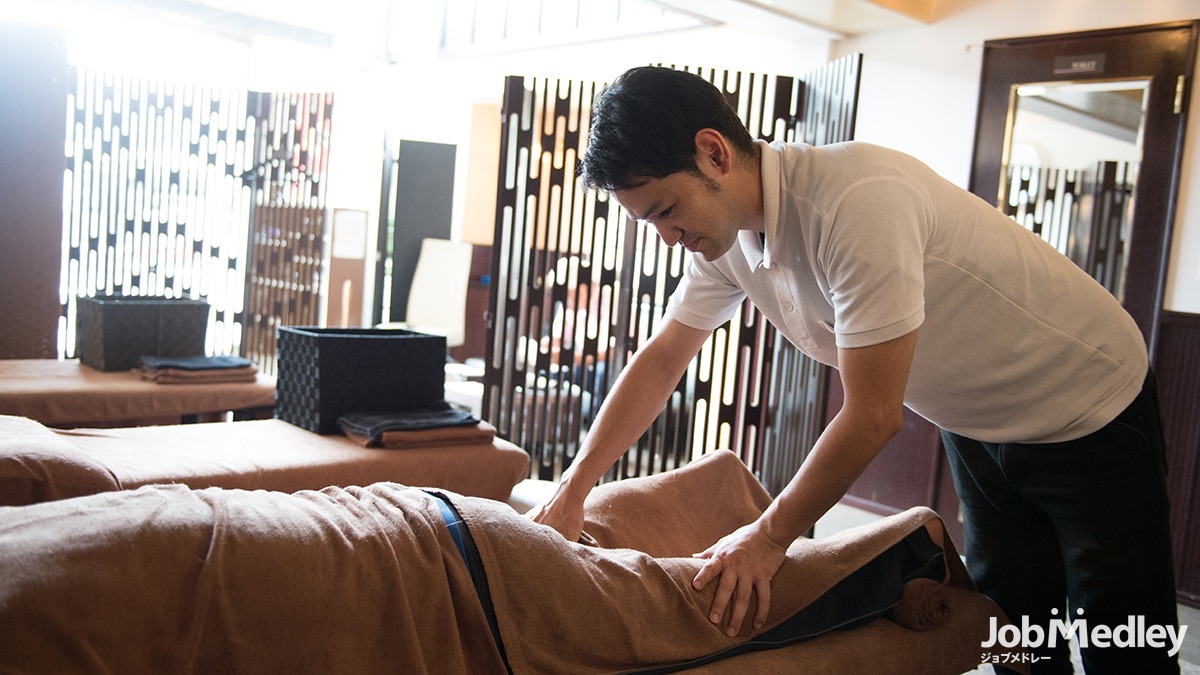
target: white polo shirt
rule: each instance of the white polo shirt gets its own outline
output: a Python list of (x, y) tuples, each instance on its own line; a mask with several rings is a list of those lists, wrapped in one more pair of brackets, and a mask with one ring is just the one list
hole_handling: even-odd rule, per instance
[(741, 231), (736, 246), (715, 262), (690, 254), (684, 277), (668, 304), (667, 317), (709, 331), (728, 321), (746, 296), (786, 338), (814, 359), (836, 367), (837, 349), (875, 345), (920, 329), (905, 396), (905, 405), (942, 428), (985, 442), (1057, 442), (1081, 437), (1106, 425), (1137, 396), (1147, 370), (1147, 355), (1141, 331), (1112, 295), (1067, 258), (990, 205), (944, 179), (909, 155), (857, 141), (820, 147), (760, 142), (766, 237), (765, 248), (757, 232)]

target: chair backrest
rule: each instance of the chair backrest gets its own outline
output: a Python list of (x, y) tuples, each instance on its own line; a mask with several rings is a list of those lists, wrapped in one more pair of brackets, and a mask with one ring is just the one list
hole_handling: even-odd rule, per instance
[(446, 336), (448, 349), (465, 343), (465, 323), (466, 299), (471, 269), (473, 246), (469, 243), (432, 238), (424, 238), (414, 272), (406, 307), (405, 325), (412, 330)]

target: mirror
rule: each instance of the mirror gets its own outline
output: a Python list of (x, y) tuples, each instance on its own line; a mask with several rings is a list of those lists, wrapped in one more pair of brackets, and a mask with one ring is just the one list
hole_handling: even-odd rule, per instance
[(1117, 295), (1143, 331), (1153, 359), (1161, 319), (1166, 270), (1182, 155), (1182, 141), (1191, 76), (1200, 34), (1200, 21), (1177, 22), (1072, 33), (987, 40), (984, 45), (970, 190), (1046, 238)]
[(1119, 299), (1123, 299), (1126, 270), (1126, 247), (1133, 224), (1133, 203), (1142, 151), (1143, 128), (1149, 79), (1028, 83), (1012, 85), (997, 203), (1002, 211), (1044, 239), (1094, 277)]

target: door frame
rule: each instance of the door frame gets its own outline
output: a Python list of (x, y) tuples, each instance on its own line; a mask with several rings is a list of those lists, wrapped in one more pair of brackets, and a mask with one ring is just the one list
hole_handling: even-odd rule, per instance
[[(1200, 29), (1200, 21), (1180, 21), (1102, 30), (991, 40), (985, 41), (973, 158), (969, 190), (992, 204), (997, 202), (1012, 89), (1020, 83), (1148, 78), (1150, 82), (1144, 121), (1142, 160), (1134, 196), (1133, 228), (1129, 239), (1124, 305), (1143, 331), (1153, 362), (1161, 317), (1169, 251), (1176, 207), (1189, 97)], [(1099, 63), (1089, 68), (1062, 68), (1064, 58), (1100, 56)]]

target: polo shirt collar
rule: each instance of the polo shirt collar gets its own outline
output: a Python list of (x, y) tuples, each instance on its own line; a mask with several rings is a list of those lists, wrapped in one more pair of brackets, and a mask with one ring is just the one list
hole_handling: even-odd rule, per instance
[(779, 190), (781, 169), (778, 153), (764, 140), (755, 141), (760, 149), (760, 166), (763, 197), (764, 195), (763, 212), (765, 227), (765, 241), (756, 231), (744, 230), (739, 233), (739, 244), (743, 254), (749, 265), (751, 270), (757, 270), (761, 268), (770, 269), (772, 264), (771, 250), (775, 248), (775, 239), (780, 202)]

